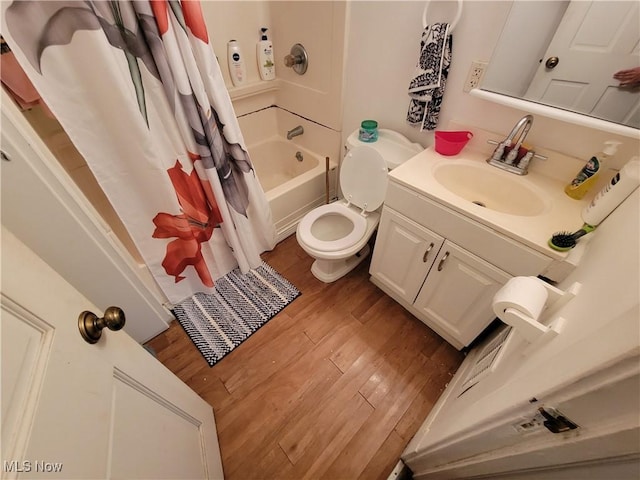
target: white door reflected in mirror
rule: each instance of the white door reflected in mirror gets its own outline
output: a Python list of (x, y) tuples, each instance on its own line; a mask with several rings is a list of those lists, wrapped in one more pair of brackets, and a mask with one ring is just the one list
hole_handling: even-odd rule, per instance
[[(640, 129), (640, 85), (626, 83), (614, 74), (640, 66), (640, 5), (636, 2), (620, 1), (612, 2), (600, 0), (591, 2), (580, 1), (564, 2), (514, 2), (500, 39), (485, 75), (482, 89), (568, 110)], [(557, 62), (546, 61), (557, 56)]]

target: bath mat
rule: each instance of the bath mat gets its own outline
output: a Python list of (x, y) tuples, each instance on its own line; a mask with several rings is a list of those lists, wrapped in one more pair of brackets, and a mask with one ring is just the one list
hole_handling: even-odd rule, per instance
[(294, 300), (301, 294), (298, 289), (265, 262), (260, 266), (244, 275), (237, 268), (215, 282), (215, 293), (210, 294), (198, 293), (174, 306), (173, 313), (188, 335), (210, 365), (213, 366)]

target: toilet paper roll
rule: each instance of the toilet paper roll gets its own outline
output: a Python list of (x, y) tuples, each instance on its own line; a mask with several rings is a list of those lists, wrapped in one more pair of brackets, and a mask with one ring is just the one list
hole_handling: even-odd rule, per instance
[(514, 277), (507, 282), (494, 296), (492, 306), (494, 312), (498, 318), (503, 319), (505, 310), (509, 308), (517, 310), (533, 320), (537, 320), (545, 306), (548, 298), (548, 292), (540, 280), (534, 277)]

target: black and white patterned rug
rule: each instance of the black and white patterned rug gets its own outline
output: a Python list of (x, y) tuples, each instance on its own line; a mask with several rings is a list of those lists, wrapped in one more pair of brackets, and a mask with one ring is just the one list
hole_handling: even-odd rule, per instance
[(300, 295), (300, 291), (271, 267), (265, 263), (244, 275), (237, 268), (215, 282), (215, 293), (211, 294), (198, 293), (174, 306), (173, 313), (186, 332), (207, 361), (211, 367), (229, 353)]

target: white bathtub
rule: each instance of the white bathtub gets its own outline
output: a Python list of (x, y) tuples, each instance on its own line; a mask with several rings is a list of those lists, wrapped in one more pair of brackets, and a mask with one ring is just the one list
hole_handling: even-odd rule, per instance
[[(326, 201), (326, 157), (330, 157), (330, 198), (335, 197), (336, 173), (340, 149), (340, 133), (309, 121), (276, 107), (270, 107), (238, 118), (254, 168), (265, 192), (270, 205), (279, 241), (294, 233), (298, 222), (309, 211)], [(304, 128), (304, 133), (290, 140), (286, 140), (286, 132), (299, 125)], [(299, 151), (303, 160), (299, 161), (296, 155)]]

